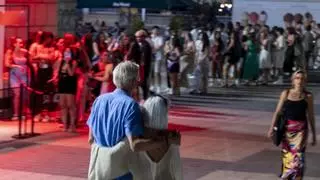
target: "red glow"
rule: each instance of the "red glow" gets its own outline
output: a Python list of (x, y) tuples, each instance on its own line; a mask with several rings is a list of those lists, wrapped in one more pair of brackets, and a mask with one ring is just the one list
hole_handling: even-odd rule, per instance
[[(26, 19), (26, 15), (25, 11), (6, 11), (4, 12), (0, 12), (0, 25), (6, 25), (4, 26), (11, 25), (21, 25), (25, 24)], [(9, 17), (11, 18), (8, 18)]]
[(202, 131), (207, 129), (204, 128), (196, 127), (184, 125), (178, 124), (169, 123), (168, 128), (170, 130), (176, 130), (180, 132), (195, 131)]

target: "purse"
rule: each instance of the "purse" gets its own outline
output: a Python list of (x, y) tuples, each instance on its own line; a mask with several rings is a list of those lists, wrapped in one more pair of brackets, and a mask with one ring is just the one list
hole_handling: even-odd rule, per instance
[[(280, 145), (282, 140), (283, 140), (285, 130), (286, 120), (284, 116), (284, 111), (285, 111), (284, 107), (282, 107), (281, 112), (277, 115), (275, 123), (275, 127), (274, 125), (273, 130), (272, 140), (274, 145), (278, 146)], [(286, 100), (289, 92), (287, 89)]]
[(276, 120), (274, 128), (273, 126), (273, 131), (272, 140), (274, 145), (278, 146), (280, 145), (284, 135), (285, 125), (286, 121), (283, 114), (283, 111), (277, 115), (277, 119)]

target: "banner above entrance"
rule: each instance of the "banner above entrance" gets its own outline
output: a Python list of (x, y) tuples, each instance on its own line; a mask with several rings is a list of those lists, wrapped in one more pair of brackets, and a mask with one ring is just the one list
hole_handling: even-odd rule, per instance
[(194, 4), (193, 0), (120, 0), (122, 1), (116, 0), (78, 0), (77, 8), (100, 8), (98, 9), (104, 8), (114, 8), (125, 7), (130, 8), (128, 7), (136, 8), (140, 8), (161, 9), (186, 9), (190, 8)]

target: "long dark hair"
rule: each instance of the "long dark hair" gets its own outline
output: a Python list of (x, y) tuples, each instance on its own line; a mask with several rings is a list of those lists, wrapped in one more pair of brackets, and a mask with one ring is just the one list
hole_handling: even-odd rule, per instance
[[(95, 41), (97, 44), (99, 51), (103, 51), (106, 50), (107, 46), (107, 44), (105, 42), (101, 42), (100, 37), (102, 34), (105, 38), (106, 41), (106, 34), (105, 36), (104, 32), (99, 32), (96, 37)], [(102, 44), (104, 45), (101, 45)]]
[(210, 47), (210, 43), (209, 38), (207, 34), (208, 33), (202, 32), (202, 37), (201, 41), (203, 42), (202, 52), (204, 52), (206, 48), (209, 48)]
[(173, 36), (175, 37), (171, 37), (173, 38), (172, 41), (172, 46), (175, 50), (176, 47), (179, 51), (180, 52), (184, 51), (183, 50), (183, 48), (181, 44), (180, 40), (178, 36)]
[(188, 41), (193, 41), (193, 37), (191, 33), (189, 33), (191, 32), (187, 33)]
[(46, 40), (51, 39), (51, 42), (47, 44), (43, 44), (45, 47), (51, 47), (52, 46), (54, 41), (52, 40), (54, 40), (54, 36), (52, 32), (43, 32), (42, 39), (43, 37), (43, 39), (42, 43), (44, 43)]
[(214, 40), (217, 41), (219, 45), (218, 44), (217, 50), (220, 54), (223, 50), (224, 49), (224, 45), (223, 42), (221, 38), (221, 37), (218, 38)]
[(8, 41), (8, 49), (12, 50), (12, 52), (15, 48), (15, 45), (17, 38), (16, 36), (11, 36)]
[(140, 47), (135, 38), (133, 35), (128, 36), (129, 38), (129, 45), (127, 54), (127, 58), (128, 60), (132, 60), (134, 62), (138, 64), (140, 64), (141, 54)]
[(94, 55), (93, 42), (93, 37), (91, 33), (87, 33), (87, 34), (83, 36), (84, 40), (83, 44), (84, 48), (90, 59), (91, 61), (91, 59)]

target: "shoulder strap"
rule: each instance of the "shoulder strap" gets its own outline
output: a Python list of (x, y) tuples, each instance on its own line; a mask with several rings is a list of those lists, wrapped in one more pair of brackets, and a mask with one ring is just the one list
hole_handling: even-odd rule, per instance
[(307, 99), (308, 95), (310, 95), (312, 93), (304, 89), (303, 92), (305, 101)]

